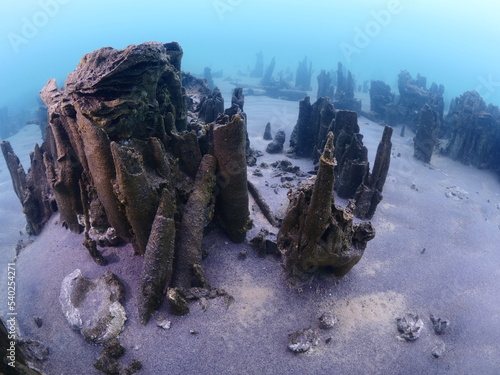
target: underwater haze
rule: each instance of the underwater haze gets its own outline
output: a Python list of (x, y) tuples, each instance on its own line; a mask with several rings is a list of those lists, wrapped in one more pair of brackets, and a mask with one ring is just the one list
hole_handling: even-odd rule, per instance
[(224, 77), (247, 74), (254, 66), (256, 53), (262, 50), (265, 66), (275, 56), (277, 71), (295, 70), (299, 61), (306, 56), (312, 63), (314, 78), (322, 69), (334, 70), (339, 60), (352, 71), (358, 83), (372, 79), (384, 80), (397, 92), (397, 74), (405, 68), (414, 76), (419, 73), (427, 77), (429, 83), (444, 84), (446, 101), (469, 90), (477, 90), (487, 102), (500, 105), (500, 74), (498, 62), (500, 58), (498, 17), (500, 2), (482, 0), (471, 2), (416, 0), (309, 1), (297, 0), (238, 0), (150, 1), (56, 0), (1, 0), (0, 9), (0, 108), (6, 106), (14, 122), (29, 119), (29, 111), (36, 109), (38, 92), (49, 78), (56, 78), (61, 86), (68, 74), (74, 70), (82, 55), (105, 46), (121, 49), (130, 44), (138, 44), (146, 41), (179, 42), (184, 51), (183, 70), (200, 75), (206, 65), (214, 71), (223, 70)]

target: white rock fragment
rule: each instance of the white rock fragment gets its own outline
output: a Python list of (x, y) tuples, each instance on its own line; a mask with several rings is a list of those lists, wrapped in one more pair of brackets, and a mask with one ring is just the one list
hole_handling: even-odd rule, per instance
[(157, 326), (164, 329), (165, 330), (169, 330), (171, 327), (171, 321), (168, 320), (164, 318), (157, 318), (156, 321)]

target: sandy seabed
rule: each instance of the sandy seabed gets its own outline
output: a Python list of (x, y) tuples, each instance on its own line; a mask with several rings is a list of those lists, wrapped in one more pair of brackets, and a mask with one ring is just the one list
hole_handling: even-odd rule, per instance
[[(413, 159), (412, 133), (402, 138), (397, 127), (393, 136), (393, 155), (383, 199), (372, 221), (376, 229), (376, 238), (369, 243), (363, 258), (346, 277), (339, 279), (316, 279), (299, 289), (289, 287), (278, 259), (271, 255), (262, 258), (247, 244), (235, 245), (216, 230), (205, 237), (204, 246), (209, 254), (203, 264), (211, 286), (225, 289), (235, 300), (228, 307), (223, 299), (210, 300), (206, 311), (194, 302), (189, 315), (181, 317), (171, 316), (165, 303), (146, 326), (139, 325), (136, 304), (142, 259), (134, 255), (130, 245), (104, 249), (103, 254), (110, 264), (102, 268), (95, 264), (81, 244), (83, 237), (62, 229), (56, 214), (39, 237), (29, 239), (24, 233), (25, 222), (4, 161), (0, 158), (0, 208), (1, 284), (6, 285), (7, 263), (15, 258), (15, 247), (19, 240), (34, 242), (22, 249), (16, 261), (19, 335), (43, 342), (50, 350), (49, 358), (38, 366), (48, 375), (100, 374), (92, 367), (102, 348), (87, 343), (80, 334), (69, 327), (58, 302), (62, 279), (78, 267), (88, 279), (97, 277), (106, 270), (114, 272), (125, 284), (127, 321), (119, 339), (127, 351), (121, 361), (126, 364), (137, 358), (144, 365), (138, 374), (476, 374), (500, 374), (500, 184), (498, 178), (489, 172), (462, 165), (436, 154), (429, 166)], [(265, 125), (270, 120), (274, 130), (284, 129), (288, 139), (297, 119), (298, 103), (247, 95), (245, 104), (252, 147), (263, 151), (268, 142), (261, 139)], [(320, 330), (320, 344), (307, 353), (297, 355), (287, 350), (288, 334), (300, 329), (318, 326), (318, 318), (324, 311), (333, 311), (339, 320), (332, 330)], [(249, 178), (258, 186), (274, 211), (286, 209), (288, 188), (269, 188), (279, 180), (271, 177), (272, 169), (262, 169), (263, 177), (252, 176), (253, 167), (248, 170)], [(403, 342), (397, 339), (396, 319), (409, 312), (418, 313), (426, 325), (416, 342)], [(28, 126), (9, 139), (26, 168), (34, 142), (41, 142), (37, 126)], [(359, 122), (372, 164), (383, 127), (360, 116)], [(449, 319), (452, 324), (443, 335), (435, 335), (429, 317), (430, 313)], [(251, 200), (252, 214), (256, 226), (246, 237), (251, 239), (263, 226), (271, 229)], [(447, 351), (437, 360), (430, 354), (437, 342), (444, 342)], [(154, 322), (156, 317), (164, 317), (173, 322), (169, 330), (160, 329)], [(313, 168), (310, 160), (289, 159), (306, 172)], [(271, 163), (286, 156), (266, 154), (257, 161)], [(0, 295), (0, 312), (4, 318), (7, 311), (6, 294)], [(246, 248), (248, 257), (243, 260), (237, 255)], [(44, 325), (37, 327), (34, 317), (40, 317)], [(337, 199), (338, 204), (345, 205), (345, 201)]]

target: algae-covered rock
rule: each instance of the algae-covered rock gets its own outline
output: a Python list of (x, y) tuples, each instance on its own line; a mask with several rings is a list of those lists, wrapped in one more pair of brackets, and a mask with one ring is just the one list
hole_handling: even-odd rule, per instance
[(138, 299), (138, 306), (139, 318), (143, 324), (147, 323), (153, 310), (158, 308), (162, 302), (164, 290), (172, 278), (175, 247), (175, 240), (176, 232), (174, 216), (176, 211), (176, 204), (172, 197), (173, 192), (166, 188), (164, 188), (159, 206), (153, 223), (151, 233), (146, 248), (141, 276), (141, 280), (140, 293)]

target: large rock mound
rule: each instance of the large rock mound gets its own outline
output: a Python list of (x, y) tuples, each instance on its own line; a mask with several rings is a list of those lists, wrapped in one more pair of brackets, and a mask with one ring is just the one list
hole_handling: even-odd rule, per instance
[(124, 287), (118, 278), (112, 273), (108, 271), (96, 279), (92, 280), (85, 278), (79, 269), (77, 269), (63, 279), (60, 295), (60, 301), (63, 312), (71, 327), (76, 330), (80, 331), (84, 338), (93, 343), (101, 344), (119, 335), (127, 318), (124, 309), (120, 302), (124, 299)]

